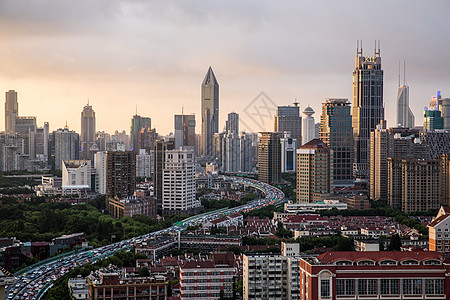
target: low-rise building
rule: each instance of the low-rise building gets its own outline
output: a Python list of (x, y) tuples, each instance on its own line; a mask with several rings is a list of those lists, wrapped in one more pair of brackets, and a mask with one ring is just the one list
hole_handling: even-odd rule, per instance
[(130, 217), (137, 215), (143, 215), (147, 216), (151, 218), (156, 218), (156, 202), (155, 198), (146, 195), (145, 192), (139, 193), (141, 192), (137, 191), (134, 196), (129, 196), (121, 198), (116, 197), (114, 198), (108, 198), (107, 205), (110, 215), (115, 218)]
[(180, 299), (194, 299), (215, 300), (219, 298), (222, 289), (225, 297), (233, 297), (233, 288), (234, 276), (237, 275), (236, 262), (233, 253), (229, 252), (230, 253), (213, 253), (211, 260), (207, 260), (197, 261), (198, 260), (189, 261), (180, 267)]
[(95, 300), (100, 299), (131, 299), (150, 299), (165, 300), (168, 296), (168, 283), (164, 276), (134, 277), (125, 277), (123, 270), (109, 266), (111, 267), (101, 269), (91, 273), (87, 278), (89, 294), (89, 299)]
[(68, 281), (68, 287), (71, 299), (74, 300), (85, 300), (89, 299), (88, 294), (89, 296), (89, 291), (88, 284), (85, 278), (82, 278), (79, 274), (79, 277), (75, 278), (70, 278)]
[(450, 295), (450, 278), (446, 275), (450, 270), (449, 260), (440, 253), (434, 252), (413, 251), (409, 252), (397, 251), (373, 251), (369, 252), (328, 252), (315, 257), (306, 257), (300, 258), (300, 286), (304, 287), (300, 291), (301, 299), (317, 300), (322, 299), (448, 299)]

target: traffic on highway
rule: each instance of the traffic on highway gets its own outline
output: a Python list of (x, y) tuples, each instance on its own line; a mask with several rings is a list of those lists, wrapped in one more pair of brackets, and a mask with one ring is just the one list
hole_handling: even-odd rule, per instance
[(282, 191), (268, 184), (251, 179), (235, 177), (227, 177), (236, 183), (252, 187), (261, 191), (265, 195), (264, 199), (259, 199), (253, 200), (244, 205), (232, 208), (225, 208), (193, 216), (174, 224), (171, 227), (127, 240), (120, 241), (109, 245), (93, 249), (83, 251), (62, 257), (28, 269), (25, 273), (18, 275), (15, 282), (6, 287), (6, 291), (7, 299), (19, 299), (23, 300), (40, 299), (53, 284), (57, 279), (65, 275), (72, 269), (87, 263), (95, 263), (114, 254), (117, 250), (129, 250), (135, 245), (155, 236), (173, 234), (184, 230), (189, 226), (193, 226), (205, 223), (223, 216), (238, 212), (246, 212), (266, 206), (271, 205), (280, 205), (285, 202), (285, 197)]

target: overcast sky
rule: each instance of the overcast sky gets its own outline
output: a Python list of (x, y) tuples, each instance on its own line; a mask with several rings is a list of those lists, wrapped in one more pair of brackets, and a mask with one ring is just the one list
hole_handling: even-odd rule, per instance
[(374, 40), (380, 40), (384, 80), (384, 99), (388, 126), (394, 126), (398, 80), (398, 61), (406, 60), (406, 79), (410, 89), (410, 103), (416, 118), (416, 125), (422, 125), (422, 110), (436, 91), (441, 90), (444, 97), (450, 97), (450, 1), (394, 1), (390, 0), (368, 1), (261, 1), (193, 1), (35, 0), (0, 0), (0, 91), (17, 90), (19, 99), (19, 115), (37, 115), (39, 127), (47, 120), (52, 130), (63, 127), (67, 121), (70, 128), (80, 131), (80, 113), (89, 98), (97, 117), (97, 130), (112, 132), (117, 129), (129, 131), (130, 120), (137, 108), (138, 114), (151, 117), (153, 125), (161, 135), (173, 131), (173, 115), (181, 112), (197, 114), (197, 132), (200, 127), (200, 86), (208, 67), (212, 66), (220, 86), (220, 128), (224, 125), (227, 113), (234, 111), (241, 114), (241, 130), (273, 130), (272, 117), (264, 117), (259, 100), (252, 102), (263, 91), (272, 102), (263, 99), (267, 105), (286, 105), (298, 100), (302, 110), (309, 104), (316, 112), (316, 121), (320, 120), (320, 106), (326, 97), (351, 98), (356, 40), (362, 39), (365, 56), (373, 55)]

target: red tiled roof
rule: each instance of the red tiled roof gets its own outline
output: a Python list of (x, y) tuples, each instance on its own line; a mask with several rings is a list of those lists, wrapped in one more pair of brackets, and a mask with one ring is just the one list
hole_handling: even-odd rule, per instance
[(434, 220), (427, 226), (432, 227), (433, 227), (437, 225), (448, 217), (450, 216), (450, 214), (445, 214), (447, 215), (442, 215)]
[(321, 263), (326, 264), (333, 263), (340, 260), (357, 261), (363, 260), (365, 259), (375, 261), (377, 262), (389, 259), (396, 261), (402, 261), (410, 259), (415, 260), (421, 261), (425, 261), (430, 259), (443, 260), (443, 256), (441, 253), (432, 251), (371, 251), (367, 252), (347, 251), (341, 252), (328, 252), (322, 254), (316, 257)]

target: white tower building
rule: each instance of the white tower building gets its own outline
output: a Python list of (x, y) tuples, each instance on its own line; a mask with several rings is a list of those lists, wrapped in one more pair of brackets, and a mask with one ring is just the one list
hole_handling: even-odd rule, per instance
[(315, 113), (313, 109), (309, 106), (308, 107), (307, 106), (303, 112), (305, 116), (303, 120), (303, 133), (302, 140), (303, 144), (305, 144), (317, 137), (316, 136), (315, 121), (315, 120), (313, 116), (311, 116)]

